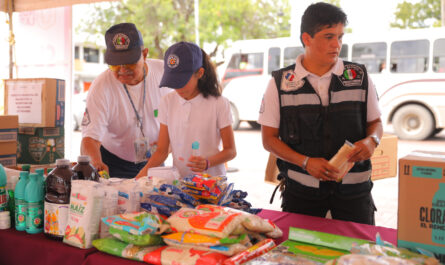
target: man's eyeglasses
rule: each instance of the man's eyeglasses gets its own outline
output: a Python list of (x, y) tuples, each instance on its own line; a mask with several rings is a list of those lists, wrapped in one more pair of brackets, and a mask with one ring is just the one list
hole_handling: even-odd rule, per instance
[(128, 70), (132, 70), (136, 69), (137, 65), (137, 63), (133, 64), (129, 64), (119, 65), (109, 65), (109, 69), (114, 72), (118, 72), (122, 66)]

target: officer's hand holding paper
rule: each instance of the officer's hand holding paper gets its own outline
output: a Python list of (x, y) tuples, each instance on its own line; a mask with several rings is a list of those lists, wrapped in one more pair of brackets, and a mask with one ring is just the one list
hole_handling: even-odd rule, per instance
[(355, 162), (349, 162), (350, 155), (351, 155), (355, 147), (355, 145), (346, 140), (345, 143), (334, 156), (330, 159), (329, 164), (330, 164), (336, 167), (339, 171), (337, 179), (337, 181), (340, 181), (353, 166)]

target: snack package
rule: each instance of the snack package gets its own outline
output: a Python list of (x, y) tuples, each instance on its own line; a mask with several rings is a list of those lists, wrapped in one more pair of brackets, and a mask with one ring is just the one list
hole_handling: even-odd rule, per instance
[(298, 256), (294, 256), (284, 255), (280, 253), (270, 251), (270, 252), (251, 260), (244, 264), (249, 265), (323, 265), (324, 263), (315, 262), (315, 261), (307, 259), (303, 257)]
[(109, 233), (114, 237), (124, 242), (136, 245), (137, 246), (146, 246), (159, 245), (163, 245), (163, 241), (161, 236), (159, 235), (148, 234), (138, 235), (130, 234), (129, 232), (111, 227), (109, 229)]
[(222, 264), (227, 257), (223, 254), (207, 251), (196, 250), (196, 249), (185, 247), (174, 247), (168, 246), (166, 247), (161, 247), (154, 251), (149, 253), (144, 256), (144, 262), (155, 265), (175, 265), (179, 264), (184, 265), (217, 265)]
[(196, 244), (189, 244), (177, 243), (173, 241), (164, 240), (165, 243), (170, 246), (175, 247), (190, 247), (196, 250), (207, 251), (209, 251), (219, 253), (224, 255), (231, 256), (239, 253), (248, 249), (251, 245), (250, 243), (242, 244), (237, 243), (235, 244), (224, 244), (211, 246), (207, 246)]
[(142, 190), (138, 182), (134, 179), (123, 180), (119, 185), (116, 185), (118, 190), (118, 213), (122, 214), (127, 213), (140, 212), (140, 205), (142, 194)]
[(241, 213), (210, 212), (197, 209), (182, 208), (166, 220), (170, 224), (172, 229), (178, 232), (190, 232), (222, 238), (225, 238), (232, 234), (236, 227), (240, 225), (242, 218)]
[(73, 180), (71, 184), (71, 192), (68, 222), (65, 231), (63, 242), (70, 245), (84, 249), (92, 247), (92, 241), (99, 237), (99, 230), (100, 216), (103, 202), (104, 192), (100, 183), (88, 180)]
[(123, 242), (114, 238), (105, 238), (101, 239), (97, 239), (92, 242), (93, 246), (100, 251), (116, 256), (139, 261), (144, 261), (144, 256), (148, 253), (152, 252), (161, 247), (159, 246), (143, 247), (137, 246)]
[(348, 162), (348, 157), (350, 153), (351, 153), (355, 146), (353, 144), (346, 140), (344, 145), (340, 148), (336, 154), (330, 159), (329, 164), (333, 165), (334, 166), (339, 170), (338, 177), (337, 181), (341, 181), (341, 180), (353, 166), (355, 164), (352, 162)]
[(248, 243), (249, 239), (246, 235), (242, 235), (238, 237), (220, 238), (204, 235), (193, 233), (177, 232), (179, 233), (173, 233), (161, 236), (166, 243), (169, 242), (175, 244), (181, 244), (199, 246), (215, 246), (223, 244)]
[(109, 226), (118, 229), (128, 232), (135, 235), (152, 234), (159, 234), (163, 232), (164, 223), (160, 216), (153, 214), (145, 212), (140, 212), (136, 213), (130, 213), (111, 216), (102, 218), (102, 221)]
[(422, 254), (416, 253), (404, 248), (399, 248), (392, 246), (387, 246), (372, 244), (363, 244), (361, 245), (352, 247), (351, 252), (353, 254), (375, 255), (382, 256), (393, 257), (397, 257), (412, 261), (416, 264), (439, 265), (440, 263), (436, 258), (427, 256)]
[[(114, 187), (109, 185), (103, 185), (104, 193), (103, 205), (101, 213), (101, 218), (109, 216), (116, 215), (118, 210), (118, 190)], [(99, 226), (100, 234), (100, 238), (111, 237), (111, 236), (108, 232), (108, 227), (104, 222), (100, 222), (100, 228)]]
[(403, 259), (398, 257), (378, 256), (370, 255), (352, 254), (348, 254), (327, 262), (326, 265), (420, 265), (425, 263), (419, 263), (412, 261)]
[(225, 260), (223, 264), (226, 265), (238, 265), (247, 262), (247, 261), (264, 254), (275, 247), (276, 246), (273, 240), (271, 239), (265, 239), (242, 252)]

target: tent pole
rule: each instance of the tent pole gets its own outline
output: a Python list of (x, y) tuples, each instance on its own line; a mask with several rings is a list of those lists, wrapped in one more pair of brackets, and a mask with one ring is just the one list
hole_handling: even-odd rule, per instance
[(8, 20), (9, 28), (9, 78), (12, 79), (13, 79), (13, 69), (14, 65), (13, 58), (13, 48), (15, 41), (13, 31), (13, 26), (12, 22), (13, 16), (13, 4), (12, 0), (6, 0), (7, 2), (8, 11), (9, 21)]

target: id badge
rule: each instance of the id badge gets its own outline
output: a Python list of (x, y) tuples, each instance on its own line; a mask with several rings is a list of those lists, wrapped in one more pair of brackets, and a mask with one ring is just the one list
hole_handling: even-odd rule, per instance
[(134, 144), (135, 150), (136, 162), (134, 163), (139, 163), (144, 161), (146, 160), (146, 156), (148, 149), (148, 141), (144, 138), (139, 138), (135, 140)]

